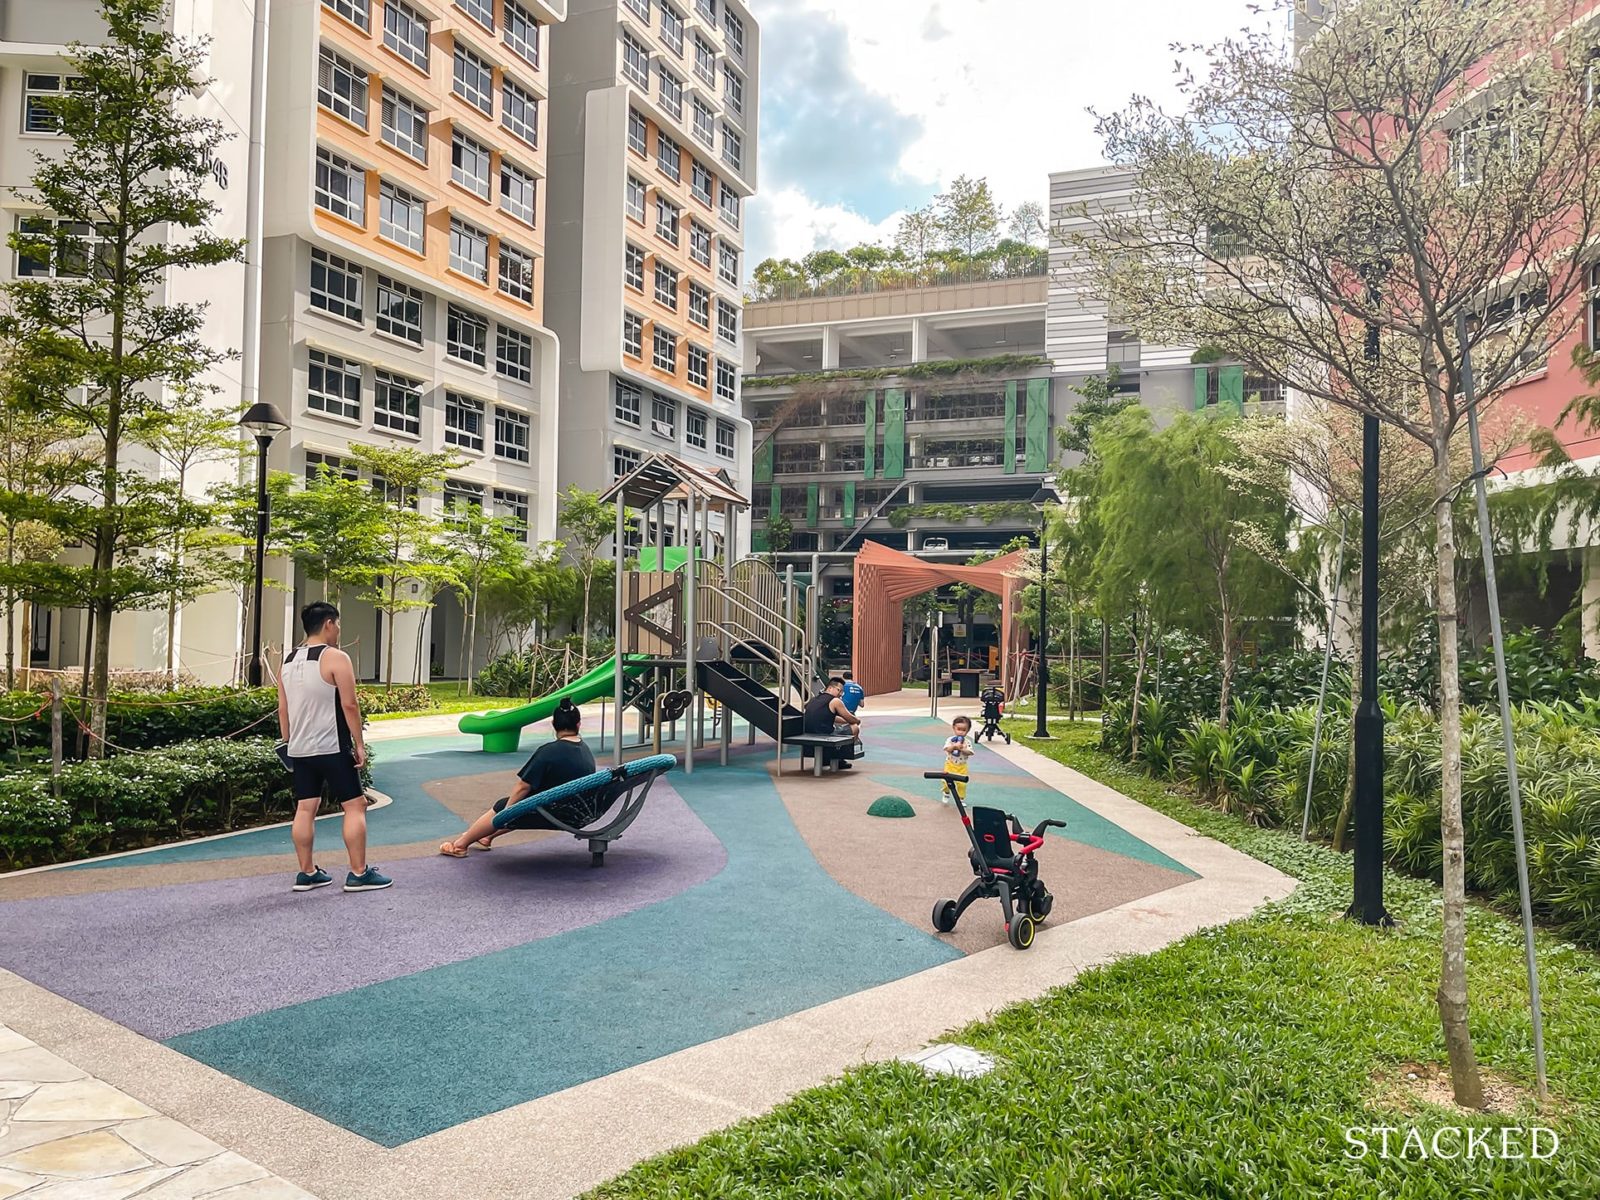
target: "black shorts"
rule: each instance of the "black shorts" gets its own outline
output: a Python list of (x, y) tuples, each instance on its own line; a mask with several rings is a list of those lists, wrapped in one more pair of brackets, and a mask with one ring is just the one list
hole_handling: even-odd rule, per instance
[(295, 798), (301, 800), (324, 797), (326, 791), (336, 802), (341, 803), (364, 798), (365, 793), (353, 757), (348, 753), (341, 752), (323, 755), (290, 758)]

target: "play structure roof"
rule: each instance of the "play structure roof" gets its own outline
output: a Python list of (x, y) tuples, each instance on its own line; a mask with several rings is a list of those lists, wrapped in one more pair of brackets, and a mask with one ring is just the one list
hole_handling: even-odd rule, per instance
[(620, 495), (627, 507), (647, 508), (667, 500), (683, 501), (692, 493), (697, 500), (723, 511), (749, 508), (749, 500), (734, 486), (724, 470), (710, 471), (667, 453), (655, 453), (601, 494), (602, 502), (614, 502)]

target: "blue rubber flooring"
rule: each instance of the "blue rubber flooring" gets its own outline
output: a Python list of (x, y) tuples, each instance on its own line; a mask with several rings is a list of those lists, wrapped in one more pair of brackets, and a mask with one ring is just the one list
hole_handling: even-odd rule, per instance
[[(728, 866), (711, 880), (661, 903), (595, 925), (476, 958), (170, 1038), (173, 1048), (388, 1147), (960, 957), (959, 951), (897, 920), (842, 888), (818, 865), (786, 814), (761, 760), (669, 777), (693, 811), (727, 848)], [(385, 789), (417, 779), (495, 769), (493, 756), (432, 752), (420, 745), (410, 761), (391, 752)], [(406, 818), (421, 827), (433, 818), (422, 814)]]

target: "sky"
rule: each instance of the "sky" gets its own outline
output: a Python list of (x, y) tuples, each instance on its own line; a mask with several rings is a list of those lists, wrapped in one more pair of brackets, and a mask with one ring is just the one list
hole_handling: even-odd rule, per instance
[(1008, 212), (1028, 199), (1046, 204), (1049, 172), (1096, 165), (1105, 159), (1089, 108), (1115, 112), (1137, 93), (1177, 108), (1174, 44), (1209, 43), (1256, 22), (1250, 0), (758, 0), (750, 6), (762, 29), (759, 181), (748, 218), (747, 261), (890, 239), (902, 212), (921, 206), (959, 175), (985, 177)]

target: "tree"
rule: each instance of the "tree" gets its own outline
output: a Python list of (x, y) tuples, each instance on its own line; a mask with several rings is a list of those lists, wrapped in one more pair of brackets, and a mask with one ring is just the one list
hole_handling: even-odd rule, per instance
[(947, 190), (936, 197), (937, 228), (944, 245), (970, 260), (993, 248), (999, 240), (999, 232), (1004, 219), (1003, 209), (994, 198), (986, 179), (973, 179), (964, 175), (956, 178)]
[[(1116, 299), (1122, 318), (1154, 342), (1214, 346), (1300, 392), (1380, 419), (1407, 434), (1432, 465), (1435, 594), (1440, 652), (1440, 725), (1442, 746), (1443, 946), (1438, 1003), (1457, 1103), (1480, 1108), (1484, 1097), (1469, 1029), (1465, 942), (1457, 571), (1452, 499), (1462, 482), (1452, 450), (1468, 415), (1461, 363), (1471, 350), (1476, 402), (1485, 414), (1579, 321), (1586, 260), (1571, 249), (1593, 244), (1600, 207), (1600, 125), (1589, 112), (1587, 76), (1598, 35), (1568, 0), (1366, 0), (1340, 9), (1286, 62), (1274, 34), (1245, 35), (1210, 49), (1208, 70), (1182, 80), (1186, 111), (1168, 115), (1144, 99), (1101, 121), (1109, 158), (1135, 172), (1136, 191), (1126, 211), (1087, 213), (1088, 229), (1071, 239), (1083, 253), (1089, 286)], [(1367, 329), (1377, 331), (1376, 355), (1368, 354)]]
[[(447, 471), (461, 465), (461, 459), (449, 452), (430, 453), (403, 446), (387, 447), (352, 445), (350, 461), (370, 474), (372, 492), (377, 499), (375, 524), (382, 553), (379, 562), (367, 570), (365, 598), (387, 617), (385, 689), (392, 688), (396, 621), (399, 613), (431, 607), (433, 593), (449, 584), (449, 566), (432, 547), (440, 530), (437, 522), (419, 512), (419, 496), (437, 489)], [(415, 598), (401, 589), (405, 582), (430, 585), (428, 599)]]
[(752, 269), (751, 282), (753, 295), (756, 300), (771, 300), (797, 293), (805, 286), (805, 274), (799, 263), (792, 259), (767, 258)]
[(849, 261), (843, 253), (830, 249), (819, 249), (806, 254), (801, 260), (801, 267), (807, 281), (812, 288), (820, 290), (850, 266)]
[(1138, 395), (1119, 392), (1116, 387), (1120, 379), (1120, 367), (1113, 363), (1104, 375), (1091, 376), (1073, 389), (1081, 398), (1067, 415), (1057, 431), (1058, 444), (1065, 451), (1085, 456), (1091, 455), (1093, 432), (1104, 420), (1138, 404)]
[(586, 491), (573, 485), (568, 487), (560, 502), (559, 525), (566, 534), (564, 544), (582, 582), (581, 657), (584, 669), (588, 668), (588, 648), (591, 620), (591, 601), (595, 577), (602, 564), (598, 550), (606, 540), (614, 535), (615, 513), (613, 507), (600, 501), (599, 493)]
[(172, 389), (188, 386), (229, 355), (203, 336), (204, 305), (161, 303), (165, 284), (174, 270), (202, 268), (238, 259), (242, 243), (208, 232), (217, 207), (205, 196), (214, 151), (225, 136), (218, 121), (185, 112), (189, 99), (204, 88), (204, 47), (167, 31), (165, 0), (102, 0), (100, 13), (108, 32), (104, 45), (72, 47), (66, 57), (81, 86), (45, 101), (66, 136), (46, 154), (38, 151), (28, 196), (57, 219), (23, 222), (9, 242), (20, 256), (52, 266), (54, 277), (28, 276), (4, 286), (12, 308), (3, 323), (17, 350), (17, 372), (68, 386), (50, 388), (70, 416), (94, 431), (102, 451), (95, 489), (99, 517), (85, 533), (94, 557), (85, 590), (94, 635), (84, 673), (92, 695), (93, 754), (103, 745), (112, 619), (120, 604), (148, 601), (159, 565), (141, 582), (134, 579), (141, 563), (119, 561), (127, 530), (145, 522), (126, 513), (138, 490), (123, 485), (126, 428), (161, 410)]
[(909, 211), (901, 217), (894, 239), (895, 248), (902, 253), (911, 269), (917, 273), (925, 270), (930, 253), (938, 247), (941, 234), (938, 217), (931, 205), (923, 208)]
[(454, 569), (453, 585), (461, 599), (465, 617), (461, 661), (457, 671), (465, 681), (467, 694), (471, 695), (476, 664), (474, 660), (481, 594), (490, 581), (513, 570), (528, 558), (528, 550), (521, 532), (512, 528), (507, 519), (486, 516), (481, 510), (469, 509), (446, 531), (444, 539), (452, 554)]
[[(272, 530), (275, 541), (309, 579), (322, 582), (322, 600), (333, 600), (343, 587), (365, 584), (385, 561), (383, 502), (368, 484), (323, 465), (302, 488), (289, 489), (289, 476), (274, 476), (269, 479), (273, 508)], [(243, 516), (253, 536), (255, 501), (252, 488), (240, 497), (234, 527), (239, 529), (238, 518)]]
[(1045, 215), (1043, 206), (1037, 201), (1030, 200), (1023, 203), (1013, 210), (1007, 223), (1007, 234), (1010, 239), (1030, 247), (1039, 246), (1047, 241), (1047, 231), (1044, 219)]
[(147, 431), (134, 427), (130, 431), (137, 440), (150, 448), (170, 471), (176, 493), (175, 502), (166, 507), (171, 518), (164, 544), (169, 554), (174, 583), (167, 593), (166, 640), (166, 666), (170, 682), (175, 686), (178, 678), (177, 632), (179, 604), (219, 585), (229, 574), (228, 548), (238, 545), (231, 539), (218, 537), (212, 523), (214, 515), (210, 505), (185, 500), (192, 470), (207, 462), (238, 455), (239, 433), (234, 414), (208, 405), (208, 391), (191, 387), (176, 388), (173, 404), (155, 419)]

